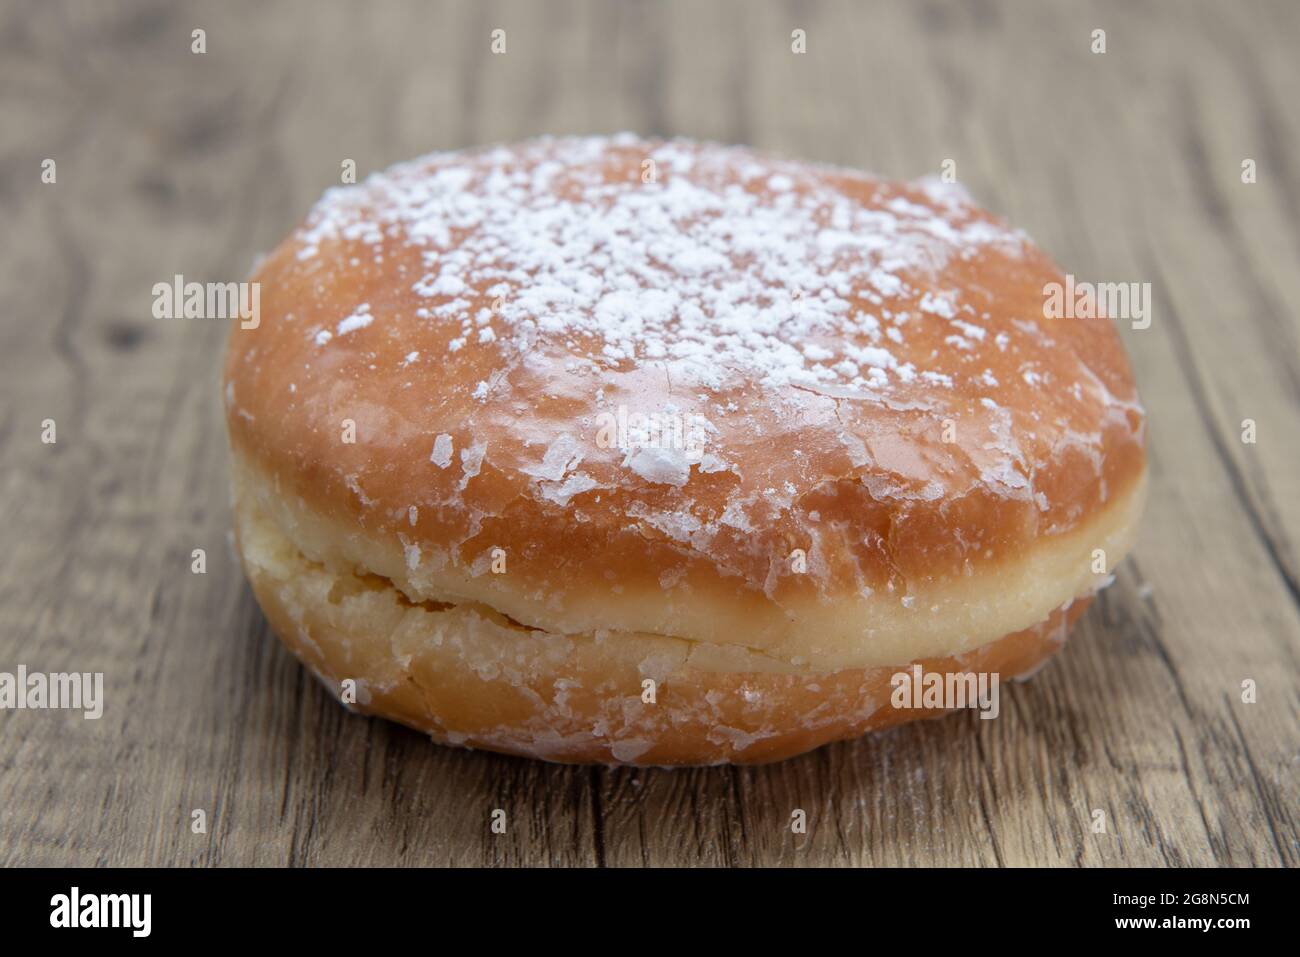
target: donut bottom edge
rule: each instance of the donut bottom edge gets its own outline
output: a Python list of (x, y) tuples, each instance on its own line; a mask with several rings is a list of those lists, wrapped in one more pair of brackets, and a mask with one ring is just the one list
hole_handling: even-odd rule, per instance
[[(1041, 623), (956, 655), (821, 674), (793, 673), (754, 650), (742, 670), (718, 670), (706, 654), (698, 667), (692, 641), (664, 636), (615, 632), (561, 636), (522, 626), (483, 605), (414, 605), (386, 580), (311, 563), (271, 527), (237, 508), (237, 540), (249, 582), (270, 626), (294, 655), (350, 710), (393, 720), (429, 735), (435, 742), (556, 762), (648, 766), (759, 764), (783, 760), (830, 743), (915, 720), (942, 716), (954, 709), (924, 705), (921, 688), (958, 675), (974, 695), (970, 676), (998, 676), (998, 684), (1034, 672), (1064, 645), (1069, 627), (1090, 603), (1091, 595), (1063, 604)], [(911, 706), (898, 706), (897, 682), (912, 685)]]

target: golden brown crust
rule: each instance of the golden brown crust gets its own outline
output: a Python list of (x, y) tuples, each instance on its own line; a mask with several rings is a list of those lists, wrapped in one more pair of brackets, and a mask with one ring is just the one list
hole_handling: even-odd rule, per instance
[[(328, 196), (252, 277), (262, 284), (260, 327), (232, 330), (225, 371), (227, 424), (244, 490), (308, 559), (350, 564), (388, 577), (409, 600), (482, 604), (528, 627), (563, 636), (611, 631), (754, 649), (794, 670), (836, 672), (973, 649), (1027, 628), (1101, 584), (1127, 548), (1144, 489), (1144, 420), (1125, 355), (1109, 320), (1044, 320), (1043, 285), (1063, 278), (1041, 251), (948, 186), (888, 183), (855, 172), (771, 159), (739, 148), (618, 138), (542, 140), (480, 152), (429, 156)], [(641, 414), (696, 433), (696, 444), (642, 442), (608, 425)]]

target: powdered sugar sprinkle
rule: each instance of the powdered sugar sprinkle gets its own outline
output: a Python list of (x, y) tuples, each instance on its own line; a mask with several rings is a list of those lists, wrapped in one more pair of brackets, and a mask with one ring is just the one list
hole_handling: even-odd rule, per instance
[[(380, 245), (395, 238), (420, 248), (425, 270), (411, 286), (428, 304), (417, 315), (453, 326), (447, 348), (451, 354), (469, 346), (525, 353), (541, 336), (607, 365), (662, 361), (676, 381), (716, 389), (731, 371), (776, 387), (790, 384), (877, 391), (918, 377), (941, 386), (946, 378), (898, 360), (891, 345), (904, 341), (906, 318), (886, 308), (909, 293), (913, 276), (933, 277), (950, 260), (990, 243), (1015, 253), (1023, 245), (1023, 234), (976, 217), (962, 191), (927, 181), (922, 192), (938, 209), (897, 196), (862, 202), (831, 181), (861, 174), (775, 160), (758, 161), (748, 150), (674, 142), (651, 144), (626, 136), (545, 140), (470, 154), (436, 154), (372, 176), (359, 188), (329, 190), (300, 234), (301, 255), (336, 237)], [(954, 322), (955, 346), (983, 337), (971, 314), (957, 321), (960, 304), (954, 296), (917, 292), (915, 308)], [(320, 346), (372, 321), (366, 304), (317, 339)], [(658, 171), (653, 183), (616, 173), (643, 164), (627, 161), (644, 153)], [(889, 186), (861, 176), (862, 190), (887, 190)]]

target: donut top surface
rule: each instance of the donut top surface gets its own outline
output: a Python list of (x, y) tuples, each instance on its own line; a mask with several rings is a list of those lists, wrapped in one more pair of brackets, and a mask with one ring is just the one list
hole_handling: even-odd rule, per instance
[(488, 575), (495, 548), (511, 555), (510, 588), (529, 590), (545, 608), (577, 607), (589, 593), (723, 589), (781, 606), (884, 591), (904, 601), (915, 582), (938, 580), (1013, 557), (1031, 543), (1069, 532), (1133, 485), (1143, 471), (1143, 415), (1122, 346), (1108, 319), (1044, 319), (1044, 285), (1063, 277), (1026, 236), (972, 205), (960, 187), (932, 181), (901, 185), (849, 170), (771, 158), (747, 149), (622, 136), (538, 140), (472, 152), (431, 155), (326, 193), (301, 226), (259, 266), (261, 325), (231, 332), (225, 395), (232, 442), (295, 494), (402, 550), (413, 580), (446, 584)]

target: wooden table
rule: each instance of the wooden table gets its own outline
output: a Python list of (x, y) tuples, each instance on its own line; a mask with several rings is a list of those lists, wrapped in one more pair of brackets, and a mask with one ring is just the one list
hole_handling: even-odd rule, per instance
[[(0, 670), (104, 671), (106, 708), (98, 722), (60, 711), (0, 713), (0, 864), (1088, 865), (1274, 865), (1300, 862), (1300, 668), (1300, 269), (1300, 7), (1293, 3), (667, 3), (84, 3), (8, 2), (0, 16), (0, 380)], [(954, 159), (958, 176), (983, 203), (1025, 228), (1076, 277), (1152, 283), (1152, 326), (1124, 332), (1150, 414), (1152, 493), (1139, 547), (1053, 666), (1004, 694), (1000, 721), (965, 713), (834, 746), (776, 766), (672, 771), (563, 767), (433, 746), (415, 732), (344, 712), (271, 637), (233, 558), (217, 371), (226, 322), (152, 319), (152, 285), (178, 274), (201, 281), (242, 279), (353, 158), (361, 175), (422, 152), (540, 134), (624, 130), (723, 139), (910, 179)], [(489, 32), (506, 29), (507, 54), (489, 53)], [(790, 833), (794, 808), (807, 811), (808, 833)], [(507, 811), (507, 833), (488, 830), (494, 808)], [(206, 574), (191, 573), (192, 549), (206, 549)], [(807, 54), (791, 53), (793, 29), (807, 31)], [(56, 420), (57, 444), (41, 443), (42, 420)], [(206, 30), (206, 54), (191, 53), (193, 29)], [(56, 183), (41, 182), (43, 159), (56, 159)], [(1243, 160), (1256, 161), (1257, 183), (1242, 183)], [(193, 833), (193, 810), (205, 810), (208, 833)], [(1090, 52), (1096, 28), (1106, 30), (1106, 53)], [(1258, 441), (1242, 442), (1243, 419), (1254, 420)], [(1256, 682), (1257, 702), (1242, 702), (1244, 680)]]

